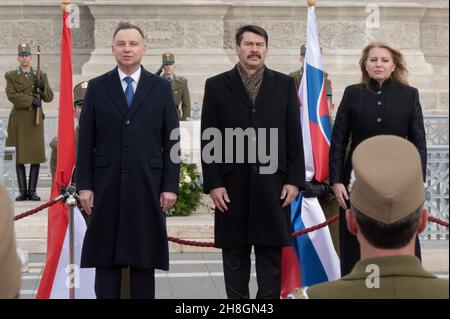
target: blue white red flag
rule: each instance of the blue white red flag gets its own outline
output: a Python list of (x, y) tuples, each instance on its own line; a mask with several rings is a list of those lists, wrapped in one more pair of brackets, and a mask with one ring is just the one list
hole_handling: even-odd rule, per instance
[[(326, 96), (322, 58), (317, 29), (317, 23), (314, 6), (308, 7), (306, 51), (303, 74), (298, 94), (301, 107), (300, 111), (305, 161), (306, 180), (322, 182), (328, 178), (328, 168), (331, 133), (331, 125)], [(326, 227), (293, 239), (293, 246), (298, 260), (283, 256), (283, 272), (288, 268), (299, 269), (299, 280), (294, 276), (290, 278), (283, 275), (282, 292), (284, 296), (294, 289), (303, 286), (308, 286), (322, 282), (335, 280), (340, 277), (340, 271), (339, 260), (333, 245), (328, 227)], [(303, 198), (300, 194), (291, 205), (291, 221), (294, 232), (314, 226), (325, 221), (325, 217), (317, 198)]]

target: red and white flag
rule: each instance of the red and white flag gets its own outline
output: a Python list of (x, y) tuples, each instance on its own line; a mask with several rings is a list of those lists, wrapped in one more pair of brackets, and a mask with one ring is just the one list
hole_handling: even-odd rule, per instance
[[(95, 269), (79, 269), (81, 250), (86, 229), (86, 223), (78, 208), (74, 208), (74, 229), (75, 265), (69, 265), (68, 209), (64, 202), (60, 201), (48, 209), (48, 230), (46, 264), (37, 294), (38, 299), (69, 299), (69, 289), (73, 278), (73, 284), (75, 288), (75, 297), (80, 299), (95, 298), (94, 286), (95, 274)], [(63, 16), (61, 46), (60, 81), (59, 111), (58, 122), (57, 166), (51, 192), (51, 200), (58, 196), (62, 187), (70, 184), (75, 161), (74, 136), (74, 121), (72, 87), (72, 52), (70, 22), (70, 14), (65, 10)]]

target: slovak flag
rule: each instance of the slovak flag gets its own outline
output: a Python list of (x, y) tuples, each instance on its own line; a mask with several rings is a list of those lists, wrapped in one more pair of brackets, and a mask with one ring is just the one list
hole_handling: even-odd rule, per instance
[[(64, 202), (60, 201), (48, 209), (48, 230), (46, 262), (37, 295), (37, 299), (68, 299), (71, 285), (75, 288), (75, 299), (91, 299), (96, 297), (94, 292), (95, 268), (80, 269), (81, 248), (86, 230), (86, 224), (78, 208), (74, 208), (74, 245), (75, 265), (69, 265), (69, 242), (68, 209)], [(72, 52), (69, 7), (65, 7), (63, 15), (61, 46), (61, 57), (59, 109), (58, 123), (57, 166), (51, 192), (51, 200), (58, 196), (62, 187), (70, 184), (75, 161), (74, 138), (74, 121), (72, 87)]]
[[(306, 50), (303, 75), (298, 94), (301, 107), (300, 112), (305, 160), (306, 180), (310, 181), (314, 179), (319, 182), (324, 182), (328, 177), (328, 168), (331, 133), (331, 125), (327, 103), (322, 59), (318, 36), (314, 5), (308, 8)], [(337, 280), (340, 276), (340, 268), (339, 259), (333, 246), (329, 229), (325, 227), (293, 239), (293, 247), (284, 249), (282, 264), (282, 297), (285, 297), (296, 288), (313, 285), (321, 282)], [(301, 193), (291, 205), (291, 220), (293, 233), (316, 225), (325, 221), (325, 217), (317, 198), (303, 198)], [(291, 251), (295, 249), (295, 254)]]

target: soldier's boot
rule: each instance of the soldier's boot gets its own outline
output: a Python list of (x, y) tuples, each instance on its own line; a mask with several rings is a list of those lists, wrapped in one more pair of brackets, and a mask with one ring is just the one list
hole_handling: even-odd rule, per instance
[(26, 174), (25, 169), (25, 165), (23, 164), (17, 164), (16, 167), (17, 181), (18, 179), (19, 194), (16, 198), (16, 201), (23, 201), (27, 200), (27, 195), (28, 197), (27, 191)]
[(28, 199), (34, 201), (39, 201), (42, 199), (37, 195), (36, 190), (39, 173), (40, 164), (31, 164), (30, 167), (29, 185), (28, 190)]

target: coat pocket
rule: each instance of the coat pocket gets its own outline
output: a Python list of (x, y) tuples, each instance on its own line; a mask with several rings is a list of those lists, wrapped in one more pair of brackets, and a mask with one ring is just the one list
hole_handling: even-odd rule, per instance
[(96, 156), (94, 159), (94, 165), (92, 165), (96, 168), (101, 167), (106, 167), (110, 165), (110, 160), (109, 156)]
[(284, 161), (279, 161), (278, 164), (278, 171), (280, 171), (286, 174), (288, 173), (287, 163), (283, 162)]
[(221, 164), (220, 167), (220, 171), (222, 175), (223, 173), (223, 175), (231, 172), (235, 170), (236, 168), (236, 164)]
[(150, 158), (149, 162), (149, 166), (152, 168), (162, 168), (164, 167), (164, 163), (163, 158)]

